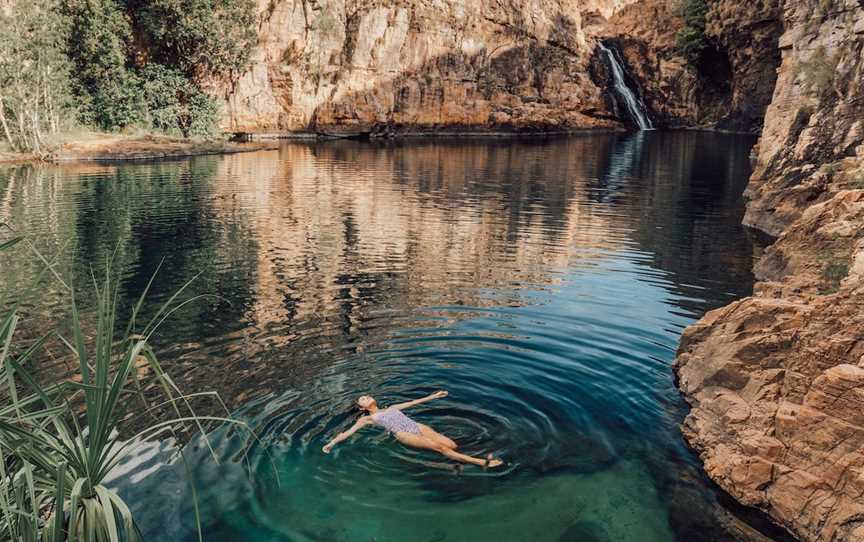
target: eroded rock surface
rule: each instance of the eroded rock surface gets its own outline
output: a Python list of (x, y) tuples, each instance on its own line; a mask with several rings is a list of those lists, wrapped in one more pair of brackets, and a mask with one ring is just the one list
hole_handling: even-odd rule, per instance
[(642, 90), (642, 96), (658, 126), (701, 126), (757, 132), (773, 90), (780, 32), (780, 0), (752, 2), (721, 0), (711, 1), (706, 31), (710, 46), (700, 67), (688, 66), (676, 47), (676, 34), (682, 25), (678, 0), (411, 0), (396, 2), (376, 0), (259, 0), (261, 20), (252, 68), (232, 84), (212, 89), (225, 100), (223, 125), (228, 130), (253, 132), (394, 133), (436, 131), (549, 131), (619, 127), (627, 121), (616, 114), (608, 93), (608, 75), (596, 47), (598, 39), (608, 40), (622, 51), (626, 66)]
[[(684, 333), (676, 364), (680, 388), (693, 407), (684, 425), (685, 436), (703, 458), (708, 475), (743, 503), (761, 508), (803, 540), (864, 540), (864, 329), (864, 190), (839, 192), (830, 200), (812, 208), (782, 236), (763, 259), (758, 269), (768, 280), (757, 285), (756, 295), (711, 312)], [(852, 266), (838, 284), (822, 275), (826, 264), (819, 253), (811, 250), (827, 237), (836, 249), (844, 252)]]
[(410, 0), (395, 2), (372, 0), (260, 0), (262, 19), (253, 67), (230, 87), (217, 90), (226, 99), (226, 129), (257, 132), (304, 131), (356, 133), (444, 130), (555, 130), (620, 126), (605, 108), (602, 91), (591, 79), (588, 68), (594, 44), (585, 38), (582, 16), (604, 19), (632, 0)]
[(684, 425), (685, 436), (702, 457), (708, 474), (739, 501), (762, 509), (803, 541), (864, 541), (864, 129), (864, 55), (864, 6), (856, 0), (815, 1), (785, 0), (783, 8), (782, 64), (757, 151), (757, 163), (748, 191), (747, 223), (779, 237), (756, 265), (757, 284), (753, 296), (709, 313), (684, 333), (675, 367), (680, 387), (692, 407)]
[(847, 175), (854, 163), (843, 162), (844, 158), (860, 156), (860, 146), (864, 138), (864, 5), (858, 0), (785, 0), (784, 10), (785, 32), (780, 41), (783, 58), (773, 99), (767, 112), (758, 150), (758, 162), (747, 194), (750, 200), (744, 222), (777, 237), (813, 203), (829, 199), (838, 189), (859, 187), (860, 177)]

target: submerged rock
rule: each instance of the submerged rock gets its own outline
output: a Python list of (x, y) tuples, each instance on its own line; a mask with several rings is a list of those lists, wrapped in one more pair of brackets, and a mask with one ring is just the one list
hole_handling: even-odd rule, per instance
[(529, 459), (525, 466), (540, 474), (551, 475), (563, 473), (580, 474), (591, 474), (611, 468), (616, 462), (618, 458), (608, 441), (595, 435), (590, 435), (580, 431), (569, 432), (561, 431), (557, 437), (556, 448), (552, 453), (546, 452), (540, 457), (532, 457), (531, 450), (526, 449), (524, 457)]

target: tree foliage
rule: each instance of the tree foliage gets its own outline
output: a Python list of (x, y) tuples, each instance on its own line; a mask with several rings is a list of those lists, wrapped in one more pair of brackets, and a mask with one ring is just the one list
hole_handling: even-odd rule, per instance
[(257, 41), (255, 4), (253, 0), (132, 0), (133, 10), (136, 15), (137, 25), (149, 44), (154, 60), (176, 68), (187, 76), (199, 82), (210, 78), (228, 76), (241, 72), (248, 66), (251, 50)]
[(0, 10), (0, 138), (5, 139), (13, 150), (20, 151), (44, 152), (47, 137), (59, 132), (73, 107), (69, 89), (69, 63), (64, 51), (65, 36), (68, 28), (67, 21), (58, 10), (54, 0), (32, 0), (28, 2), (14, 2), (7, 11)]
[(195, 85), (178, 70), (156, 63), (150, 63), (141, 70), (143, 100), (146, 105), (147, 123), (158, 130), (168, 133), (176, 131), (187, 137), (191, 135), (204, 136), (212, 134), (218, 115), (218, 104)]
[(133, 127), (181, 135), (209, 135), (215, 132), (219, 104), (202, 90), (216, 79), (236, 77), (248, 66), (257, 35), (255, 0), (15, 0), (0, 16), (0, 135), (16, 150), (42, 150), (45, 146), (45, 134), (58, 131), (63, 123), (73, 118), (85, 126), (112, 131)]
[(679, 14), (684, 20), (684, 27), (677, 33), (677, 45), (680, 53), (694, 66), (698, 64), (704, 51), (708, 46), (708, 40), (705, 33), (706, 25), (706, 19), (709, 8), (706, 0), (684, 0), (679, 9)]
[(133, 34), (129, 19), (115, 0), (63, 0), (62, 8), (71, 23), (67, 46), (68, 54), (75, 67), (75, 94), (83, 99), (82, 120), (87, 124), (94, 124), (103, 129), (113, 130), (135, 123), (138, 119), (142, 106), (137, 88), (139, 84), (135, 74), (127, 68), (127, 53)]

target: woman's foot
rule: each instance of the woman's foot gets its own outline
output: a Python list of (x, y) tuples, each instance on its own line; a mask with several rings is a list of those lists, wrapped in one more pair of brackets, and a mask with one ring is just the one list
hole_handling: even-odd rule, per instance
[(483, 466), (485, 468), (495, 468), (502, 465), (503, 461), (499, 459), (495, 459), (491, 453), (486, 456), (485, 462)]

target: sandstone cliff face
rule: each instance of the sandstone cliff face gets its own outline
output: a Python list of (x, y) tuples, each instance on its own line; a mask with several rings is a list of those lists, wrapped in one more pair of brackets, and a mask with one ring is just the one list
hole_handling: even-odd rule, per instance
[(253, 68), (230, 87), (219, 90), (225, 98), (225, 126), (228, 130), (262, 132), (304, 131), (362, 133), (437, 130), (551, 130), (619, 126), (605, 109), (601, 90), (591, 81), (588, 68), (592, 47), (583, 30), (583, 14), (590, 19), (605, 19), (633, 0), (407, 0), (396, 2), (377, 0), (260, 0), (261, 22)]
[(701, 455), (710, 476), (740, 501), (760, 508), (803, 540), (864, 541), (864, 250), (864, 33), (864, 5), (857, 0), (785, 0), (783, 6), (782, 64), (758, 147), (756, 167), (748, 191), (747, 223), (779, 237), (756, 265), (757, 283), (754, 296), (712, 312), (685, 332), (676, 363), (679, 385), (693, 408), (683, 427), (687, 439)]
[(751, 199), (744, 222), (776, 236), (796, 220), (810, 204), (827, 199), (844, 186), (839, 159), (860, 155), (859, 147), (864, 139), (864, 8), (859, 0), (786, 1), (784, 11), (786, 30), (780, 43), (784, 57), (773, 100), (768, 110), (759, 147), (759, 158), (748, 195)]
[(396, 3), (379, 0), (260, 0), (261, 24), (252, 68), (232, 85), (215, 90), (225, 101), (225, 130), (260, 132), (389, 133), (435, 131), (543, 131), (620, 127), (608, 95), (604, 62), (595, 49), (598, 38), (617, 45), (658, 126), (704, 126), (757, 132), (771, 97), (778, 56), (777, 39), (780, 33), (779, 0), (744, 3), (739, 0), (712, 1), (706, 31), (711, 45), (703, 63), (694, 69), (678, 54), (675, 37), (683, 22), (675, 11), (681, 0), (404, 0)]
[[(759, 283), (754, 296), (710, 313), (684, 333), (677, 362), (679, 385), (693, 407), (684, 425), (685, 436), (702, 457), (708, 474), (741, 502), (760, 508), (803, 540), (864, 541), (864, 341), (860, 340), (864, 323), (864, 229), (864, 191), (844, 191), (828, 201), (813, 207), (772, 247), (759, 269), (763, 273), (771, 266), (771, 276), (780, 280)], [(820, 277), (825, 264), (812, 243), (828, 238), (835, 247), (851, 250), (853, 270), (838, 285)]]
[(702, 75), (698, 101), (705, 104), (707, 118), (716, 120), (716, 127), (723, 129), (757, 131), (761, 129), (766, 110), (772, 100), (776, 79), (776, 72), (781, 60), (778, 43), (782, 30), (781, 10), (782, 0), (762, 0), (752, 1), (730, 0), (711, 1), (706, 23), (706, 29), (711, 45), (703, 63), (699, 68)]

